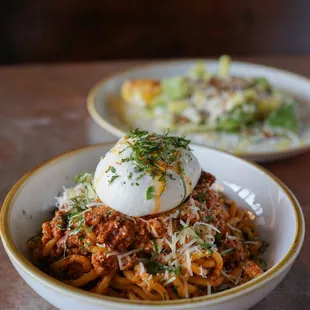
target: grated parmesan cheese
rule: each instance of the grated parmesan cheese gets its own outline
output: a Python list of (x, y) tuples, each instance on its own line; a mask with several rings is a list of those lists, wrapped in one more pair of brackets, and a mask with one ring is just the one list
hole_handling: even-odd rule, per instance
[(200, 225), (207, 226), (212, 229), (219, 233), (221, 233), (221, 231), (214, 226), (210, 224), (202, 222), (197, 222), (194, 224), (194, 228), (197, 224), (197, 226)]
[(188, 284), (185, 278), (183, 276), (182, 280), (183, 278), (183, 283), (185, 291), (185, 298), (189, 298), (188, 285)]
[(245, 241), (245, 244), (256, 244), (256, 245), (261, 243), (258, 241)]
[(159, 237), (158, 233), (157, 232), (154, 227), (155, 226), (150, 225), (153, 235), (157, 238)]
[(172, 277), (166, 281), (165, 282), (163, 285), (164, 287), (176, 280), (176, 277), (174, 276)]
[(191, 241), (187, 243), (179, 249), (177, 250), (181, 253), (182, 253), (184, 252), (196, 242), (196, 240), (192, 239)]
[(119, 255), (120, 258), (123, 258), (131, 255), (132, 254), (136, 253), (140, 251), (140, 249), (135, 249), (133, 250), (132, 250), (126, 253)]
[(90, 203), (85, 206), (89, 208), (93, 207), (97, 207), (104, 206), (104, 204), (102, 203), (96, 202), (92, 202), (94, 203)]
[(227, 234), (226, 238), (231, 240), (235, 240), (239, 238), (238, 237), (230, 235)]
[(117, 257), (119, 265), (120, 270), (123, 270), (123, 266), (122, 259), (125, 257), (130, 256), (130, 255), (140, 251), (140, 249), (134, 249), (136, 250), (132, 250), (126, 253), (119, 255), (121, 254), (117, 254)]
[(120, 270), (123, 270), (123, 264), (121, 259), (119, 255), (117, 255), (118, 262)]
[(187, 269), (190, 276), (193, 276), (193, 274), (191, 266), (191, 261), (190, 254), (188, 250), (185, 251), (186, 263)]
[(190, 206), (189, 208), (192, 212), (191, 213), (198, 219), (199, 219), (199, 215), (198, 211), (200, 210), (198, 207), (194, 206)]
[(140, 274), (141, 275), (145, 273), (145, 268), (143, 263), (141, 262), (139, 262)]
[(104, 243), (102, 244), (96, 243), (96, 246), (103, 248), (107, 247), (108, 246)]
[(228, 248), (230, 249), (225, 250), (220, 253), (223, 257), (224, 256), (234, 250), (233, 248)]
[(178, 216), (180, 212), (180, 210), (176, 210), (172, 215), (172, 216), (175, 220)]
[(238, 229), (232, 226), (231, 224), (227, 223), (226, 224), (231, 230), (236, 231), (240, 233), (242, 233), (241, 230)]
[(236, 278), (232, 275), (227, 274), (224, 270), (221, 270), (221, 274), (224, 276), (230, 281), (234, 283), (234, 278)]

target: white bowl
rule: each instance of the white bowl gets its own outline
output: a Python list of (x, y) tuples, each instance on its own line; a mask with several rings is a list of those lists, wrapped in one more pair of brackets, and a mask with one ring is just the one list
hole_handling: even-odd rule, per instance
[[(167, 61), (144, 66), (112, 76), (99, 82), (93, 87), (88, 96), (87, 103), (88, 110), (91, 116), (99, 126), (116, 136), (121, 137), (129, 130), (131, 126), (123, 115), (130, 115), (129, 119), (135, 118), (130, 111), (129, 105), (125, 104), (120, 98), (120, 88), (123, 82), (128, 79), (149, 78), (160, 79), (164, 77), (185, 75), (196, 63), (196, 60), (181, 60), (179, 61)], [(248, 77), (253, 77), (262, 76), (268, 79), (274, 87), (287, 91), (302, 101), (300, 112), (303, 124), (309, 124), (310, 118), (310, 80), (304, 77), (281, 70), (269, 67), (247, 63), (237, 62), (233, 61), (231, 67), (231, 71), (233, 75)], [(266, 140), (264, 144), (260, 143), (251, 144), (247, 150), (231, 151), (236, 155), (255, 161), (262, 162), (272, 161), (289, 157), (302, 153), (310, 149), (310, 132), (307, 125), (302, 131), (300, 136), (304, 142), (300, 144), (277, 147), (273, 141)], [(210, 141), (206, 140), (197, 134), (192, 134), (189, 138), (196, 144), (210, 145), (214, 147), (218, 147), (216, 140)], [(139, 128), (153, 131), (151, 127), (152, 120), (146, 119), (139, 117)], [(207, 67), (210, 72), (215, 72), (217, 68), (218, 62), (211, 60), (206, 60)]]
[(112, 144), (102, 144), (84, 148), (64, 154), (38, 167), (21, 178), (8, 194), (3, 205), (1, 217), (1, 236), (6, 251), (15, 268), (27, 283), (40, 295), (52, 304), (61, 309), (85, 310), (113, 309), (209, 309), (216, 310), (235, 309), (239, 310), (249, 308), (269, 294), (288, 272), (300, 250), (304, 236), (304, 221), (301, 209), (294, 196), (281, 181), (262, 168), (234, 156), (217, 150), (196, 146), (192, 147), (203, 169), (217, 176), (217, 183), (222, 184), (228, 196), (237, 202), (240, 206), (251, 210), (255, 213), (257, 218), (256, 222), (262, 237), (271, 243), (265, 255), (269, 270), (259, 277), (238, 287), (212, 295), (185, 300), (153, 302), (149, 301), (141, 302), (96, 295), (67, 285), (45, 274), (33, 265), (26, 246), (27, 240), (38, 232), (42, 223), (46, 220), (51, 218), (54, 202), (54, 197), (62, 190), (62, 186), (72, 185), (74, 176), (83, 171), (94, 171), (99, 159), (111, 148)]

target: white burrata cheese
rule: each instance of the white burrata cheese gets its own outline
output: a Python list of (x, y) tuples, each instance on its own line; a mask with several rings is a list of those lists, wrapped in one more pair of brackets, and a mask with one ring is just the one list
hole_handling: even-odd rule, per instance
[(145, 173), (137, 172), (137, 163), (133, 160), (127, 160), (131, 156), (133, 151), (128, 142), (133, 143), (135, 141), (122, 138), (101, 160), (96, 169), (94, 177), (94, 187), (98, 196), (104, 204), (124, 214), (131, 216), (139, 217), (168, 211), (180, 205), (185, 198), (190, 194), (196, 185), (201, 174), (201, 168), (197, 159), (190, 150), (183, 148), (175, 149), (180, 154), (177, 166), (181, 167), (182, 173), (173, 168), (168, 168), (165, 172), (164, 178), (159, 176), (152, 176), (147, 170)]

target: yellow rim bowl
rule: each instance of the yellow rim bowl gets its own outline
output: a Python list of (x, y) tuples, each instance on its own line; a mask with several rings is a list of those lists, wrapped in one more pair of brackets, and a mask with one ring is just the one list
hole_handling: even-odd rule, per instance
[[(3, 203), (0, 216), (1, 235), (3, 244), (12, 262), (20, 267), (23, 271), (42, 284), (59, 293), (94, 304), (105, 305), (109, 304), (110, 307), (117, 308), (117, 305), (121, 304), (123, 308), (127, 305), (137, 305), (144, 306), (148, 305), (174, 308), (178, 309), (177, 305), (190, 308), (193, 303), (195, 304), (209, 302), (204, 306), (215, 304), (220, 304), (243, 296), (256, 289), (260, 288), (280, 274), (282, 271), (292, 263), (298, 254), (301, 248), (304, 236), (304, 218), (299, 204), (294, 196), (288, 188), (276, 177), (268, 171), (258, 165), (248, 162), (248, 164), (254, 166), (258, 169), (272, 178), (287, 195), (294, 209), (297, 220), (297, 231), (293, 242), (289, 250), (281, 260), (259, 277), (237, 287), (211, 295), (179, 300), (159, 301), (136, 301), (107, 296), (99, 295), (73, 287), (59, 281), (48, 275), (36, 267), (27, 259), (22, 254), (15, 245), (10, 234), (9, 223), (10, 213), (15, 200), (19, 193), (27, 184), (29, 178), (45, 167), (52, 165), (61, 160), (72, 156), (80, 152), (101, 146), (113, 145), (113, 143), (105, 143), (103, 144), (93, 145), (67, 152), (44, 163), (35, 168), (23, 176), (13, 187), (7, 195)], [(226, 153), (222, 151), (216, 150), (217, 152)], [(236, 156), (229, 154), (231, 156)]]

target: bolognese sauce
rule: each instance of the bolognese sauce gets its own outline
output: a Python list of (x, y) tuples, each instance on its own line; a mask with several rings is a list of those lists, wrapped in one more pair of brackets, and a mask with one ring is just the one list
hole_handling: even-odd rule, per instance
[(199, 181), (186, 201), (176, 208), (164, 213), (139, 217), (132, 217), (114, 210), (101, 202), (95, 193), (88, 193), (92, 183), (92, 176), (88, 175), (82, 183), (78, 183), (79, 197), (71, 197), (66, 201), (62, 198), (53, 219), (42, 224), (42, 233), (38, 242), (29, 242), (36, 262), (48, 273), (66, 283), (102, 294), (127, 298), (152, 300), (186, 298), (209, 294), (247, 282), (263, 273), (260, 255), (266, 244), (259, 239), (253, 221), (247, 212), (238, 207), (235, 203), (220, 196), (212, 187), (215, 181), (215, 176), (202, 171)]

